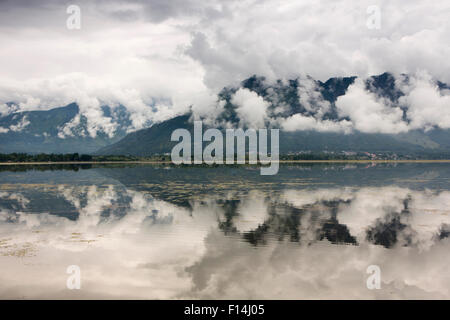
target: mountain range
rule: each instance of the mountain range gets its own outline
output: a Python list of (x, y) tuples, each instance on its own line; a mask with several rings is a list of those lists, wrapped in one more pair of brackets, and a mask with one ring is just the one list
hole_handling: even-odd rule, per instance
[[(74, 152), (104, 155), (125, 155), (146, 156), (170, 152), (175, 143), (170, 141), (171, 132), (178, 128), (185, 128), (193, 132), (192, 111), (134, 132), (129, 132), (130, 124), (130, 115), (125, 107), (113, 108), (106, 106), (102, 107), (103, 114), (117, 125), (113, 135), (100, 131), (94, 136), (88, 134), (87, 120), (80, 112), (77, 104), (73, 103), (66, 106), (48, 110), (16, 112), (0, 117), (0, 153), (20, 152), (35, 153), (61, 153)], [(450, 130), (435, 127), (427, 130), (418, 129), (396, 134), (366, 133), (355, 130), (350, 133), (336, 132), (321, 132), (313, 130), (280, 131), (280, 153), (293, 153), (306, 151), (319, 152), (323, 151), (392, 152), (403, 154), (450, 153)], [(286, 106), (280, 114), (284, 118), (297, 114), (311, 116), (311, 108), (302, 103), (300, 87), (305, 79), (296, 79), (268, 84), (263, 77), (251, 76), (236, 87), (226, 87), (217, 96), (224, 103), (223, 112), (217, 116), (218, 123), (238, 126), (241, 120), (232, 96), (242, 87), (271, 102), (267, 108), (271, 112), (281, 105)], [(315, 94), (319, 93), (321, 100), (328, 102), (330, 107), (321, 119), (334, 121), (342, 119), (336, 108), (337, 99), (346, 93), (350, 85), (356, 81), (357, 77), (339, 77), (323, 82), (307, 78), (308, 82), (314, 81)], [(370, 77), (366, 82), (366, 89), (395, 104), (404, 93), (396, 87), (394, 76), (388, 72), (380, 75)], [(441, 90), (450, 88), (447, 84), (436, 82)], [(69, 134), (63, 129), (70, 124)]]
[[(79, 106), (74, 102), (69, 105), (48, 110), (42, 110), (18, 112), (14, 112), (0, 118), (0, 153), (10, 153), (14, 152), (21, 153), (92, 153), (105, 146), (118, 141), (126, 135), (126, 129), (130, 122), (129, 117), (124, 107), (119, 107), (112, 112), (111, 108), (107, 106), (102, 107), (103, 114), (112, 119), (118, 124), (114, 135), (110, 136), (104, 132), (99, 131), (94, 138), (88, 133), (87, 121), (86, 117), (80, 114)], [(70, 127), (70, 130), (63, 130)]]

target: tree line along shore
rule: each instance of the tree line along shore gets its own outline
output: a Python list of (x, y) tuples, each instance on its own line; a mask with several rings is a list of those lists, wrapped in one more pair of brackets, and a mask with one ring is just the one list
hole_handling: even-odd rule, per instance
[[(114, 155), (94, 155), (73, 153), (59, 154), (50, 154), (42, 153), (38, 154), (14, 153), (4, 154), (0, 153), (0, 163), (66, 163), (88, 162), (92, 163), (103, 162), (171, 162), (171, 158), (169, 154), (148, 156)], [(353, 153), (350, 155), (342, 153), (313, 153), (309, 152), (307, 153), (280, 155), (279, 162), (325, 161), (425, 161), (443, 161), (450, 160), (450, 155), (438, 154), (407, 155), (387, 154)]]

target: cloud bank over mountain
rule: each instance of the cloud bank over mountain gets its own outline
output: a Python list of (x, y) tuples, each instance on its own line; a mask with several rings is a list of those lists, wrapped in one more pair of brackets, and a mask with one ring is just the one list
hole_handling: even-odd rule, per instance
[[(58, 1), (46, 1), (45, 5), (30, 1), (2, 1), (0, 5), (0, 41), (7, 50), (0, 51), (0, 115), (18, 111), (47, 109), (75, 102), (80, 106), (80, 114), (87, 119), (88, 134), (93, 137), (100, 131), (113, 136), (117, 125), (101, 112), (103, 104), (113, 107), (124, 106), (130, 114), (130, 130), (136, 130), (185, 112), (191, 108), (198, 117), (219, 115), (224, 105), (216, 99), (223, 87), (238, 86), (239, 82), (255, 74), (266, 78), (269, 83), (300, 78), (299, 97), (308, 114), (286, 115), (283, 100), (274, 111), (267, 107), (276, 100), (265, 99), (243, 88), (234, 95), (242, 125), (260, 125), (270, 122), (289, 130), (306, 129), (330, 132), (350, 132), (355, 129), (364, 132), (402, 133), (417, 129), (450, 128), (449, 89), (437, 88), (435, 80), (450, 83), (450, 66), (448, 41), (450, 34), (448, 15), (450, 4), (444, 0), (429, 2), (424, 0), (400, 1), (381, 0), (352, 2), (331, 0), (311, 1), (207, 1), (102, 1), (78, 1), (81, 12), (81, 30), (70, 30), (66, 28), (67, 6)], [(357, 81), (335, 102), (339, 120), (324, 117), (331, 107), (307, 76), (323, 81), (333, 77), (357, 76), (361, 79), (387, 71), (395, 75), (396, 85), (405, 95), (394, 101), (381, 97), (364, 87), (362, 80)], [(366, 10), (372, 4), (380, 8), (380, 29), (371, 29), (366, 26), (370, 15)], [(410, 81), (401, 81), (401, 74), (411, 75)], [(69, 128), (60, 132), (71, 134)]]
[[(350, 83), (341, 94), (334, 94), (339, 85), (330, 86), (309, 77), (301, 76), (289, 83), (269, 80), (262, 78), (252, 78), (259, 82), (256, 86), (245, 88), (249, 80), (243, 82), (242, 87), (231, 93), (231, 103), (239, 120), (237, 125), (241, 127), (259, 128), (267, 126), (278, 127), (287, 131), (312, 130), (323, 132), (351, 133), (355, 131), (370, 133), (398, 134), (416, 130), (428, 131), (435, 128), (450, 129), (450, 91), (445, 88), (440, 88), (437, 81), (433, 80), (430, 75), (424, 72), (419, 72), (413, 75), (400, 75), (396, 78), (386, 73), (376, 77), (349, 79)], [(209, 107), (202, 110), (193, 108), (194, 118), (203, 119), (218, 126), (225, 127), (233, 127), (226, 115), (230, 111), (221, 95), (213, 108), (214, 112), (209, 112)], [(328, 81), (340, 81), (342, 78), (333, 78)], [(337, 97), (325, 97), (331, 93)], [(375, 80), (380, 83), (374, 85)], [(290, 94), (285, 93), (290, 90)]]

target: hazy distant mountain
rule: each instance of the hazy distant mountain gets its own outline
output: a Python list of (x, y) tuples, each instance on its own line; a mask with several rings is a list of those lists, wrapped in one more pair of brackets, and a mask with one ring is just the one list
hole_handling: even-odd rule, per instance
[[(280, 131), (280, 153), (293, 153), (301, 151), (356, 151), (379, 152), (393, 152), (403, 154), (434, 153), (450, 153), (450, 131), (436, 128), (427, 131), (415, 130), (398, 134), (364, 133), (357, 131), (350, 134), (331, 132), (320, 132), (312, 130), (287, 132), (288, 131)], [(100, 149), (98, 154), (125, 154), (143, 156), (159, 153), (169, 153), (176, 143), (170, 141), (171, 132), (178, 128), (186, 128), (192, 132), (192, 124), (189, 120), (191, 114), (186, 114), (155, 125), (152, 127), (131, 133), (118, 142)], [(269, 108), (275, 109), (281, 104), (288, 106), (282, 116), (287, 117), (297, 114), (309, 115), (311, 111), (309, 107), (302, 104), (299, 98), (298, 88), (302, 80), (291, 80), (287, 82), (278, 81), (275, 85), (268, 86), (262, 77), (254, 76), (242, 82), (240, 88), (247, 88), (267, 100), (275, 94), (277, 98), (276, 103), (272, 103)], [(345, 77), (343, 78), (332, 78), (325, 82), (314, 81), (323, 100), (328, 101), (332, 107), (323, 115), (323, 119), (336, 120), (338, 119), (335, 103), (338, 97), (344, 95), (351, 84), (355, 81), (356, 77)], [(396, 88), (394, 77), (388, 73), (369, 78), (366, 83), (366, 89), (390, 101), (395, 102), (404, 94)], [(236, 106), (232, 102), (232, 96), (239, 88), (224, 88), (219, 95), (220, 100), (225, 101), (224, 112), (218, 116), (218, 120), (238, 125), (240, 120), (236, 110)], [(446, 84), (438, 83), (441, 89), (449, 88)]]
[[(355, 133), (351, 134), (329, 133), (322, 133), (314, 131), (280, 132), (280, 150), (281, 154), (303, 151), (321, 152), (325, 150), (329, 151), (386, 152), (393, 152), (401, 154), (405, 154), (450, 152), (450, 131), (435, 130), (427, 133), (417, 132), (396, 135)], [(96, 154), (109, 155), (127, 155), (146, 156), (154, 154), (170, 153), (172, 148), (177, 142), (171, 142), (170, 137), (173, 131), (178, 128), (187, 128), (193, 135), (193, 125), (189, 120), (190, 114), (171, 119), (155, 125), (150, 128), (137, 131), (129, 134), (119, 141), (113, 144), (100, 149)]]
[(118, 124), (117, 129), (112, 137), (101, 131), (94, 137), (89, 134), (85, 117), (79, 114), (79, 108), (77, 104), (73, 103), (66, 106), (43, 111), (35, 111), (15, 112), (0, 118), (0, 153), (22, 152), (35, 153), (72, 153), (76, 152), (81, 153), (90, 153), (102, 147), (115, 142), (119, 140), (126, 135), (126, 128), (130, 123), (125, 107), (114, 109), (114, 115), (111, 109), (107, 106), (102, 107), (104, 115), (111, 118)]

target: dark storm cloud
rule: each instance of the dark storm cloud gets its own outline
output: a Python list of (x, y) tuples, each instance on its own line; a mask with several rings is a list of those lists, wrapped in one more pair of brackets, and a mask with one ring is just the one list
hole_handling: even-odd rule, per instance
[[(197, 0), (173, 0), (169, 1), (163, 0), (152, 0), (148, 1), (140, 0), (131, 0), (129, 1), (118, 1), (112, 2), (118, 5), (131, 5), (140, 8), (139, 15), (142, 19), (156, 23), (161, 23), (170, 18), (189, 17), (201, 17), (206, 19), (223, 15), (226, 11), (226, 3), (230, 4), (235, 1), (233, 0), (226, 2), (218, 0), (207, 1)], [(121, 15), (117, 15), (118, 11), (112, 11), (110, 14), (120, 19)], [(102, 3), (102, 5), (105, 5), (105, 1), (97, 1)], [(125, 19), (128, 19), (128, 15), (124, 15)]]
[[(59, 11), (63, 12), (71, 4), (77, 5), (84, 9), (90, 10), (118, 20), (129, 21), (141, 19), (155, 23), (160, 23), (170, 18), (175, 18), (185, 16), (195, 16), (212, 17), (220, 15), (224, 4), (217, 0), (210, 1), (190, 0), (151, 0), (147, 1), (141, 0), (114, 0), (110, 1), (102, 0), (90, 0), (66, 1), (50, 0), (44, 1), (22, 0), (5, 0), (0, 2), (1, 15), (7, 19), (1, 19), (0, 24), (12, 23), (17, 24), (39, 11), (44, 14), (43, 10), (50, 11)], [(9, 20), (8, 15), (20, 11), (21, 17)], [(228, 1), (229, 4), (234, 1)]]

